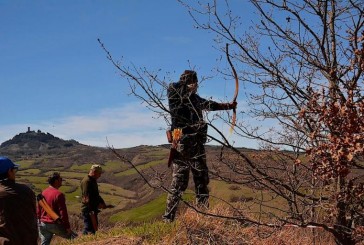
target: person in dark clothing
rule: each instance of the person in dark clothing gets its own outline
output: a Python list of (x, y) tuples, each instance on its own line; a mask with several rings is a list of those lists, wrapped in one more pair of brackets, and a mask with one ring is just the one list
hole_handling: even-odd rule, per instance
[(81, 182), (82, 201), (82, 205), (81, 209), (84, 223), (84, 227), (83, 234), (93, 234), (97, 231), (98, 223), (98, 217), (99, 209), (111, 208), (115, 206), (111, 205), (106, 205), (105, 202), (99, 193), (98, 187), (97, 180), (101, 175), (103, 173), (101, 165), (92, 165), (88, 175)]
[(35, 194), (27, 185), (16, 183), (15, 180), (19, 165), (14, 163), (9, 159), (5, 157), (0, 157), (0, 244), (22, 245), (26, 244), (32, 245), (36, 245), (38, 240), (38, 231), (36, 211), (36, 201)]
[(70, 225), (66, 203), (65, 195), (58, 189), (62, 186), (63, 180), (59, 172), (55, 172), (50, 176), (48, 178), (48, 183), (51, 185), (44, 190), (43, 189), (42, 195), (47, 203), (54, 212), (59, 216), (59, 220), (55, 220), (38, 204), (37, 214), (40, 222), (39, 227), (39, 232), (41, 240), (41, 245), (46, 245), (50, 244), (54, 234), (64, 238), (69, 239), (75, 238), (76, 234), (71, 230)]
[(170, 84), (167, 93), (172, 124), (171, 125), (171, 131), (178, 129), (182, 129), (182, 135), (178, 145), (177, 153), (174, 157), (172, 166), (173, 170), (173, 176), (169, 193), (168, 193), (166, 209), (162, 219), (169, 222), (174, 220), (180, 198), (188, 186), (189, 172), (192, 172), (195, 187), (196, 201), (197, 205), (201, 207), (208, 207), (209, 190), (208, 189), (209, 178), (204, 145), (207, 139), (207, 125), (203, 118), (203, 110), (210, 111), (236, 109), (237, 102), (227, 103), (220, 103), (202, 98), (197, 94), (198, 82), (196, 71), (186, 70), (181, 76), (179, 82)]

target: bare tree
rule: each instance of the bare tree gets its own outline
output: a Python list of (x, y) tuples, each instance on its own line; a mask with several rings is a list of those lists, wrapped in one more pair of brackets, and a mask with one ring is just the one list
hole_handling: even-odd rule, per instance
[[(240, 8), (249, 3), (255, 10), (255, 19), (247, 21), (239, 12), (239, 6), (232, 7), (230, 1), (199, 1), (194, 3), (181, 1), (195, 22), (197, 28), (215, 33), (215, 46), (221, 49), (222, 55), (226, 54), (226, 42), (232, 47), (229, 56), (236, 67), (239, 79), (249, 90), (243, 95), (249, 104), (249, 110), (243, 112), (248, 121), (239, 118), (234, 133), (243, 139), (254, 139), (260, 143), (260, 151), (247, 153), (233, 146), (211, 120), (208, 125), (222, 137), (218, 138), (210, 134), (209, 138), (223, 146), (219, 162), (210, 171), (215, 177), (228, 182), (249, 186), (256, 194), (253, 199), (239, 205), (229, 202), (238, 212), (231, 218), (269, 227), (281, 227), (289, 225), (304, 227), (311, 226), (321, 228), (333, 235), (337, 244), (354, 244), (362, 239), (364, 234), (363, 199), (364, 189), (363, 184), (364, 122), (363, 80), (364, 58), (364, 13), (362, 0), (258, 0), (242, 1)], [(108, 57), (130, 82), (133, 94), (142, 100), (152, 109), (169, 121), (165, 95), (168, 79), (152, 74), (145, 69), (125, 67), (114, 61), (108, 52)], [(257, 126), (259, 120), (270, 121), (270, 128)], [(226, 76), (232, 76), (227, 69), (219, 69)], [(226, 123), (231, 122), (225, 117)]]

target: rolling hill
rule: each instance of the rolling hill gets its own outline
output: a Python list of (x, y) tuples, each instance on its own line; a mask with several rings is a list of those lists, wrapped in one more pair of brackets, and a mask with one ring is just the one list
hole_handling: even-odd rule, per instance
[[(229, 238), (235, 245), (235, 240), (239, 235), (242, 240), (248, 241), (255, 238), (256, 233), (252, 227), (242, 227), (235, 222), (230, 222), (199, 216), (192, 210), (183, 205), (179, 209), (180, 220), (184, 221), (168, 224), (161, 222), (161, 217), (164, 211), (166, 199), (166, 194), (160, 187), (168, 188), (171, 178), (171, 169), (166, 166), (169, 153), (169, 145), (150, 146), (144, 145), (121, 149), (113, 149), (89, 146), (80, 143), (74, 140), (64, 140), (51, 134), (32, 130), (26, 132), (20, 133), (9, 140), (4, 142), (0, 146), (0, 155), (8, 157), (22, 166), (17, 174), (17, 181), (29, 185), (37, 194), (47, 187), (47, 176), (56, 171), (60, 172), (64, 180), (61, 190), (65, 194), (72, 228), (80, 234), (83, 226), (80, 214), (80, 181), (88, 172), (91, 165), (96, 163), (102, 165), (105, 172), (98, 181), (101, 195), (108, 204), (113, 204), (116, 208), (103, 210), (99, 216), (100, 225), (98, 234), (94, 237), (82, 236), (70, 243), (60, 238), (55, 239), (56, 244), (140, 244), (144, 241), (150, 241), (144, 244), (162, 244), (161, 241), (166, 241), (169, 245), (168, 241), (179, 241), (181, 245), (193, 236), (193, 240), (208, 239), (201, 237), (201, 231), (206, 230), (206, 235), (210, 238), (211, 232), (215, 232), (213, 238), (225, 242)], [(217, 146), (206, 146), (207, 160), (210, 170), (210, 206), (218, 211), (230, 212), (228, 208), (221, 206), (221, 199), (231, 203), (246, 203), (255, 198), (254, 186), (230, 184), (214, 176), (215, 171), (225, 172), (221, 164), (221, 148)], [(190, 180), (188, 189), (184, 195), (184, 200), (193, 201), (194, 197), (193, 186), (194, 181)], [(299, 237), (300, 231), (283, 230), (283, 236)], [(241, 149), (246, 153), (255, 155), (256, 151), (248, 149)], [(325, 236), (317, 238), (312, 235), (312, 239), (322, 239), (326, 241), (332, 238)], [(281, 238), (273, 236), (273, 245)], [(267, 244), (260, 240), (251, 244)], [(236, 228), (235, 234), (229, 232)], [(141, 173), (148, 183), (143, 179), (139, 173)], [(301, 237), (306, 239), (306, 233)], [(119, 154), (123, 159), (117, 158)]]
[[(9, 140), (4, 142), (0, 146), (0, 155), (6, 156), (21, 165), (20, 170), (17, 175), (17, 181), (29, 185), (37, 195), (48, 186), (46, 177), (55, 171), (60, 172), (64, 180), (63, 185), (60, 190), (66, 195), (67, 205), (75, 227), (81, 227), (80, 208), (80, 193), (79, 184), (82, 178), (87, 175), (91, 165), (96, 163), (102, 165), (105, 172), (98, 181), (101, 194), (107, 203), (115, 205), (113, 209), (104, 210), (100, 215), (100, 223), (107, 228), (118, 222), (143, 222), (160, 218), (164, 211), (166, 195), (161, 188), (151, 188), (131, 165), (132, 163), (151, 185), (162, 186), (168, 189), (171, 178), (171, 169), (166, 166), (169, 153), (169, 145), (151, 146), (144, 145), (121, 149), (115, 149), (115, 152), (123, 157), (125, 161), (120, 160), (111, 149), (84, 145), (74, 140), (64, 140), (51, 134), (38, 131), (29, 130), (26, 132), (20, 133)], [(212, 165), (218, 160), (220, 147), (214, 146), (206, 146), (208, 164)], [(228, 197), (230, 192), (228, 186), (224, 187), (212, 179), (211, 185), (216, 194)], [(193, 199), (193, 181), (190, 180), (189, 194)], [(218, 184), (220, 188), (215, 188)]]
[[(145, 182), (140, 177), (130, 164), (120, 161), (110, 149), (85, 145), (73, 140), (64, 140), (45, 132), (28, 130), (27, 132), (20, 133), (9, 140), (4, 142), (0, 146), (0, 155), (6, 156), (21, 165), (20, 170), (17, 175), (17, 181), (29, 185), (37, 194), (48, 185), (46, 181), (48, 175), (55, 171), (60, 172), (65, 181), (60, 190), (66, 194), (67, 203), (70, 213), (76, 216), (79, 214), (80, 206), (79, 197), (80, 193), (79, 184), (82, 178), (87, 175), (91, 165), (96, 163), (102, 165), (105, 171), (99, 180), (100, 191), (106, 202), (113, 204), (116, 206), (113, 210), (106, 210), (104, 219), (107, 220), (112, 215), (129, 208), (143, 205), (161, 195), (160, 191), (156, 191), (147, 187)], [(165, 164), (165, 160), (168, 156), (168, 146), (139, 146), (126, 149), (117, 149), (118, 154), (123, 155), (142, 171), (147, 171), (151, 168), (161, 169)]]

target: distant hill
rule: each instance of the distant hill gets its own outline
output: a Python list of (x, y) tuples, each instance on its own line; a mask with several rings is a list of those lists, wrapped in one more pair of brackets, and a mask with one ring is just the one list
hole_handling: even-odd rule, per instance
[(57, 150), (78, 146), (82, 145), (80, 143), (74, 140), (64, 140), (54, 136), (52, 134), (48, 133), (41, 132), (40, 130), (36, 131), (32, 131), (28, 129), (28, 132), (20, 133), (9, 140), (4, 142), (0, 146), (0, 153), (7, 153), (9, 154), (17, 152), (18, 153), (27, 155), (28, 154), (33, 154), (50, 150), (55, 149), (59, 149)]
[[(82, 227), (82, 222), (79, 217), (80, 207), (80, 190), (79, 183), (87, 174), (92, 164), (96, 163), (102, 165), (104, 172), (98, 182), (101, 195), (107, 203), (114, 204), (115, 208), (108, 210), (103, 210), (100, 216), (100, 221), (104, 228), (113, 227), (115, 223), (121, 221), (125, 218), (129, 222), (139, 222), (161, 218), (164, 211), (166, 195), (161, 188), (151, 188), (138, 173), (142, 173), (144, 178), (154, 185), (168, 189), (171, 181), (172, 169), (167, 167), (167, 162), (170, 149), (170, 144), (155, 146), (142, 145), (128, 148), (115, 149), (126, 161), (119, 159), (109, 148), (84, 145), (74, 140), (64, 140), (49, 133), (28, 130), (27, 132), (19, 133), (9, 140), (4, 142), (0, 145), (0, 155), (8, 157), (21, 166), (17, 174), (17, 182), (26, 184), (32, 188), (35, 193), (40, 193), (47, 185), (47, 176), (55, 171), (61, 172), (64, 181), (61, 190), (66, 196), (68, 210), (74, 227)], [(206, 146), (208, 167), (217, 166), (221, 155), (221, 146)], [(211, 182), (218, 181), (214, 179), (214, 168), (211, 168)], [(188, 188), (192, 193), (194, 189), (192, 178)], [(132, 214), (131, 218), (122, 213), (129, 210)], [(230, 190), (224, 190), (226, 196)], [(214, 188), (214, 191), (222, 189)], [(147, 218), (143, 215), (149, 214)], [(136, 166), (137, 170), (131, 166)], [(152, 206), (152, 211), (148, 209)]]
[[(0, 156), (4, 156), (8, 157), (20, 165), (20, 169), (17, 174), (17, 181), (28, 185), (37, 193), (41, 192), (47, 185), (46, 180), (48, 175), (56, 171), (60, 172), (64, 180), (61, 190), (66, 194), (69, 213), (73, 216), (72, 220), (79, 222), (78, 215), (80, 208), (80, 203), (78, 197), (80, 194), (79, 183), (87, 174), (92, 164), (101, 164), (105, 172), (98, 181), (101, 194), (106, 202), (116, 205), (114, 209), (104, 211), (101, 217), (105, 226), (109, 224), (108, 218), (112, 215), (127, 209), (145, 204), (161, 195), (161, 190), (150, 189), (131, 164), (121, 160), (109, 149), (105, 147), (98, 147), (85, 145), (73, 140), (65, 140), (57, 137), (49, 133), (45, 133), (39, 130), (35, 131), (28, 130), (27, 132), (20, 133), (16, 135), (11, 139), (0, 144)], [(144, 146), (139, 146), (115, 150), (131, 162), (151, 180), (153, 171), (167, 171), (166, 163), (169, 151), (169, 146)], [(169, 176), (165, 179), (169, 181)]]

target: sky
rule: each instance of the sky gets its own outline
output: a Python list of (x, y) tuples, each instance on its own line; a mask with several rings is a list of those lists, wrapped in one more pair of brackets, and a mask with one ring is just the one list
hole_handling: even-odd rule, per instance
[[(149, 69), (161, 69), (166, 72), (172, 72), (176, 81), (185, 69), (189, 69), (190, 63), (197, 68), (199, 75), (210, 74), (220, 54), (213, 46), (213, 35), (194, 28), (194, 24), (186, 9), (177, 1), (171, 0), (62, 0), (0, 0), (0, 121), (0, 144), (20, 133), (26, 132), (29, 127), (33, 130), (49, 133), (66, 140), (73, 139), (87, 145), (105, 147), (109, 145), (119, 148), (131, 147), (141, 145), (157, 145), (167, 143), (165, 132), (167, 126), (163, 120), (159, 119), (136, 98), (131, 96), (127, 81), (118, 74), (115, 68), (108, 60), (97, 39), (101, 40), (115, 59)], [(227, 88), (227, 81), (212, 81), (200, 89), (200, 95), (227, 102), (233, 96)], [(221, 122), (216, 126), (227, 132), (229, 127)]]

